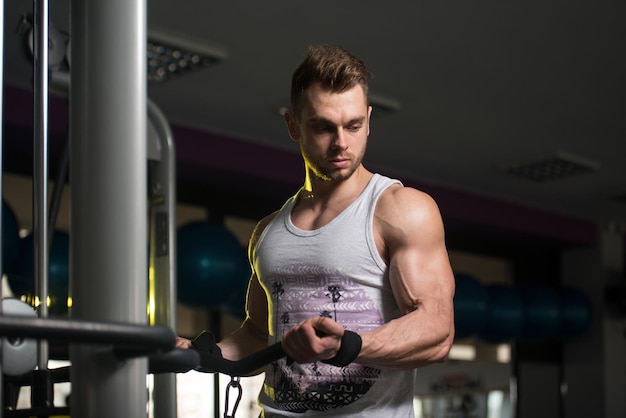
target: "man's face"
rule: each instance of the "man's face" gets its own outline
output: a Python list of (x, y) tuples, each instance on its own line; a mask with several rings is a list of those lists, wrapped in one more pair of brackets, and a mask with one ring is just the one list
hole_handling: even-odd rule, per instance
[(357, 85), (346, 91), (339, 93), (330, 92), (322, 89), (319, 84), (315, 84), (304, 92), (300, 114), (296, 117), (290, 113), (286, 117), (290, 135), (294, 141), (299, 142), (303, 157), (308, 168), (319, 178), (329, 181), (347, 179), (360, 166), (365, 152), (369, 130), (369, 122), (372, 108), (368, 106), (366, 95), (361, 85)]

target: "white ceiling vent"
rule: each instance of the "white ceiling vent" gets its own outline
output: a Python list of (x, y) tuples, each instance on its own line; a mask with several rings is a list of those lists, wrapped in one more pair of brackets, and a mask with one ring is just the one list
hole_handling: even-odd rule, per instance
[(563, 152), (554, 153), (528, 159), (511, 162), (500, 165), (500, 169), (510, 174), (518, 176), (536, 182), (544, 182), (586, 173), (597, 172), (600, 168), (600, 164), (594, 161)]
[(196, 41), (179, 37), (168, 33), (155, 31), (149, 31), (148, 35), (147, 52), (147, 60), (148, 80), (154, 82), (162, 82), (177, 76), (196, 70), (213, 66), (222, 61), (226, 58), (226, 54), (222, 50), (208, 46)]

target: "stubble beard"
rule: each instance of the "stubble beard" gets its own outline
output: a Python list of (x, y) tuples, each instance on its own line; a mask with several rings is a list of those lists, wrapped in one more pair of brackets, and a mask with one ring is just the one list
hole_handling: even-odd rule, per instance
[(316, 177), (322, 180), (330, 182), (341, 182), (350, 178), (361, 164), (364, 155), (359, 156), (357, 159), (350, 159), (351, 163), (349, 167), (339, 170), (331, 168), (326, 168), (315, 163), (315, 161), (308, 156), (306, 152), (302, 149), (302, 155), (306, 165)]

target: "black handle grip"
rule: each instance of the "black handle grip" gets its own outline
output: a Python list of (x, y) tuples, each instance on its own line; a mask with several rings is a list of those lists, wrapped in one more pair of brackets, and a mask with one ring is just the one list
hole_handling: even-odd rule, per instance
[(155, 374), (164, 373), (184, 373), (194, 369), (200, 364), (200, 355), (196, 350), (178, 349), (174, 349), (168, 352), (152, 355), (148, 357), (148, 364), (149, 373)]
[(252, 374), (255, 371), (285, 356), (285, 353), (280, 342), (278, 342), (246, 357), (236, 361), (229, 360), (218, 357), (212, 357), (204, 360), (203, 367), (231, 376), (244, 376)]
[[(213, 371), (232, 376), (246, 376), (274, 361), (286, 356), (280, 342), (270, 346), (237, 361), (229, 360), (218, 357), (211, 357), (203, 359), (202, 367)], [(190, 370), (197, 369), (200, 365), (200, 353), (195, 349), (175, 349), (168, 352), (149, 356), (149, 373), (157, 374), (160, 373), (184, 373)]]

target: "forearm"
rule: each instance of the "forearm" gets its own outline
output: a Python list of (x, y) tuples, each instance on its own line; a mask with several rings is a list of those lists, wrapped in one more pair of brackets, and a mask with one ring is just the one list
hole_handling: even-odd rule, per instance
[[(241, 327), (219, 341), (217, 345), (219, 346), (222, 352), (222, 356), (226, 359), (236, 361), (246, 357), (267, 347), (268, 340), (267, 334), (257, 328), (249, 320), (245, 320)], [(263, 370), (258, 370), (254, 375)]]
[(454, 337), (453, 325), (444, 319), (439, 321), (428, 322), (421, 320), (416, 312), (389, 322), (372, 331), (362, 333), (362, 348), (355, 362), (372, 367), (388, 369), (411, 369), (442, 361), (446, 359)]
[(247, 317), (239, 328), (229, 335), (223, 338), (218, 344), (225, 359), (237, 361), (259, 351), (268, 346), (267, 303), (265, 293), (254, 273), (251, 278), (248, 290), (246, 309), (247, 313)]

